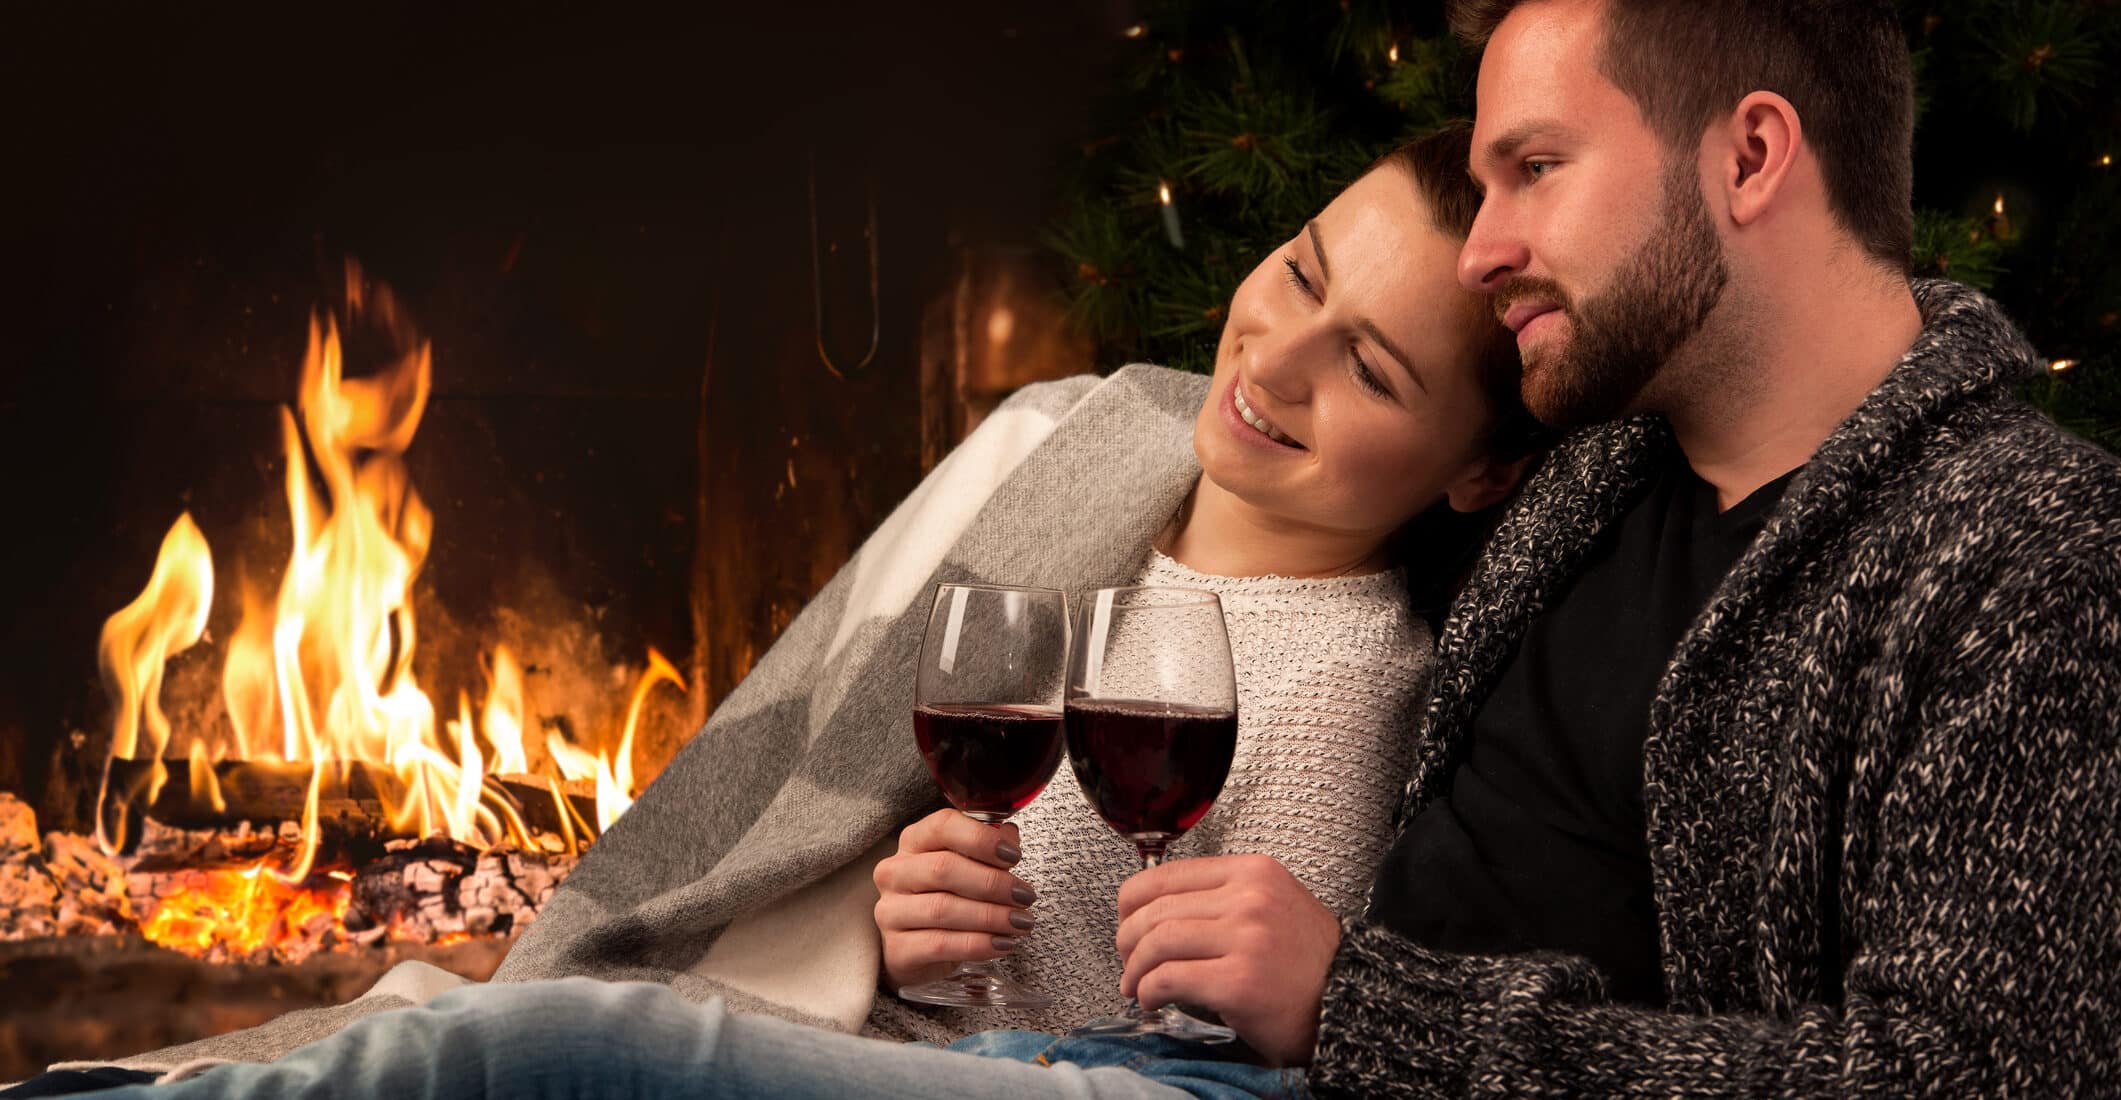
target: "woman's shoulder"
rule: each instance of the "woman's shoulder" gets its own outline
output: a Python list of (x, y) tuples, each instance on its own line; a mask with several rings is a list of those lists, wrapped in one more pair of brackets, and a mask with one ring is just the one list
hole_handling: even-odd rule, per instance
[(1060, 416), (1096, 393), (1185, 413), (1190, 416), (1205, 395), (1210, 382), (1209, 376), (1145, 363), (1125, 365), (1107, 374), (1087, 373), (1025, 385), (1002, 402), (998, 409), (1024, 409)]

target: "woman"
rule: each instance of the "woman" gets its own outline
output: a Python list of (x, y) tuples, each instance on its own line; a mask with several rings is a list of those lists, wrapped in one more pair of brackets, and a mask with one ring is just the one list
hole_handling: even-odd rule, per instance
[[(1241, 745), (1226, 793), (1180, 854), (1253, 851), (1271, 856), (1332, 912), (1358, 906), (1410, 753), (1408, 715), (1425, 679), (1428, 633), (1408, 609), (1450, 582), (1468, 540), (1439, 534), (1451, 517), (1492, 509), (1520, 476), (1533, 433), (1516, 400), (1516, 358), (1485, 302), (1457, 288), (1455, 253), (1479, 203), (1464, 175), (1467, 134), (1457, 130), (1411, 144), (1378, 162), (1246, 279), (1233, 297), (1211, 380), (1147, 368), (1033, 388), (1011, 400), (885, 522), (636, 805), (595, 847), (488, 987), (445, 993), (420, 1008), (377, 1015), (269, 1065), (224, 1066), (149, 1093), (458, 1095), (498, 1090), (623, 1095), (1265, 1095), (1301, 1080), (1294, 1072), (1160, 1038), (1069, 1043), (1038, 1031), (981, 1032), (950, 1051), (863, 1039), (728, 1010), (762, 1011), (850, 1031), (868, 1016), (875, 1031), (943, 1036), (1000, 1022), (995, 1014), (924, 1015), (873, 992), (939, 973), (955, 960), (1020, 953), (1022, 977), (1057, 994), (1056, 1011), (1016, 1021), (1054, 1032), (1117, 1004), (1114, 897), (1131, 859), (1064, 780), (1011, 827), (995, 830), (940, 811), (891, 836), (938, 797), (903, 728), (927, 594), (938, 580), (972, 579), (1078, 588), (1132, 581), (1208, 587), (1223, 595), (1240, 680)], [(570, 974), (665, 984), (544, 980)], [(366, 1008), (427, 1001), (411, 992)]]
[[(1530, 427), (1515, 405), (1516, 357), (1483, 301), (1454, 286), (1455, 239), (1426, 226), (1406, 202), (1411, 179), (1440, 230), (1463, 231), (1478, 203), (1464, 177), (1464, 140), (1446, 134), (1406, 146), (1382, 159), (1252, 273), (1234, 293), (1210, 383), (1191, 432), (1202, 475), (1132, 583), (1212, 589), (1223, 602), (1239, 685), (1240, 741), (1230, 777), (1213, 811), (1173, 849), (1174, 858), (1245, 851), (1274, 855), (1338, 915), (1355, 913), (1391, 834), (1388, 812), (1414, 750), (1407, 715), (1430, 658), (1428, 629), (1409, 614), (1408, 570), (1394, 560), (1394, 544), (1427, 552), (1414, 567), (1427, 604), (1453, 572), (1437, 559), (1454, 541), (1435, 529), (1442, 517), (1487, 511), (1514, 485)], [(1038, 1010), (933, 1009), (882, 999), (870, 1025), (886, 1036), (944, 1041), (997, 1025), (1058, 1032), (1115, 1007), (1120, 976), (1113, 902), (1133, 860), (1066, 776), (998, 831), (945, 808), (910, 826), (874, 874), (887, 989), (940, 978), (958, 960), (1015, 956), (1014, 973), (1055, 1002)]]

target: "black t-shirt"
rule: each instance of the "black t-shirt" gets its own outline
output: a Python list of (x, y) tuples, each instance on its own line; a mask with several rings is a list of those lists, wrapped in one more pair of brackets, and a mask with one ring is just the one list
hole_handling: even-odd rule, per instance
[(1595, 548), (1574, 585), (1530, 625), (1518, 651), (1480, 712), (1444, 793), (1415, 814), (1381, 865), (1370, 916), (1431, 949), (1476, 955), (1556, 950), (1586, 957), (1602, 970), (1615, 1000), (1660, 1006), (1664, 1000), (1643, 806), (1643, 755), (1649, 704), (1679, 640), (1735, 561), (1758, 535), (1792, 474), (1768, 484), (1726, 512), (1718, 513), (1715, 491), (1680, 460), (1665, 472)]

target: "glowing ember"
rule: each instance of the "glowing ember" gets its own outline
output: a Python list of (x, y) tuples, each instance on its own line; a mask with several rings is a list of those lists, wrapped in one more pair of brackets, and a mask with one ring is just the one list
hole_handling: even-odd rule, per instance
[(241, 871), (206, 872), (204, 886), (182, 889), (159, 901), (141, 923), (141, 935), (154, 942), (193, 955), (206, 955), (218, 944), (245, 956), (265, 947), (276, 947), (303, 930), (318, 931), (327, 927), (340, 927), (350, 893), (347, 883), (333, 878), (329, 887), (291, 886), (276, 879), (262, 864)]
[[(611, 825), (635, 795), (633, 744), (646, 697), (662, 681), (686, 689), (674, 666), (653, 650), (632, 692), (623, 727), (592, 745), (575, 744), (554, 732), (527, 744), (523, 667), (504, 646), (492, 649), (484, 698), (477, 707), (464, 692), (446, 721), (411, 673), (417, 638), (411, 594), (433, 537), (433, 517), (414, 489), (404, 459), (433, 388), (431, 346), (412, 331), (387, 289), (368, 286), (348, 264), (348, 320), (377, 324), (395, 347), (396, 361), (366, 377), (347, 378), (336, 318), (312, 319), (296, 407), (280, 412), (291, 547), (274, 595), (244, 588), (242, 622), (230, 639), (220, 683), (229, 728), (173, 732), (158, 700), (165, 662), (202, 638), (215, 590), (210, 548), (189, 515), (180, 516), (165, 538), (145, 591), (106, 623), (101, 644), (102, 667), (118, 703), (111, 760), (150, 760), (149, 804), (170, 779), (164, 759), (176, 760), (193, 805), (227, 811), (212, 765), (225, 759), (308, 764), (309, 778), (298, 847), (290, 859), (214, 875), (206, 887), (178, 892), (157, 904), (142, 928), (154, 941), (198, 954), (218, 943), (246, 953), (314, 920), (338, 924), (346, 904), (346, 886), (315, 887), (320, 796), (328, 771), (359, 761), (377, 776), (388, 824), (402, 836), (446, 836), (480, 851), (505, 842), (534, 849), (538, 842), (491, 775), (541, 777), (558, 807), (567, 848)], [(127, 842), (126, 803), (113, 798), (108, 765), (98, 815), (98, 843), (112, 853)], [(561, 795), (559, 779), (593, 781), (597, 806), (594, 828)]]

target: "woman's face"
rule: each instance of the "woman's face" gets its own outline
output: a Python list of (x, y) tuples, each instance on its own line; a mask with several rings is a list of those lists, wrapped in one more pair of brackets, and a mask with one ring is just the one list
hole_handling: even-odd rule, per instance
[(1195, 423), (1194, 446), (1206, 476), (1247, 503), (1291, 522), (1341, 532), (1387, 534), (1446, 495), (1464, 511), (1482, 507), (1500, 493), (1484, 445), (1493, 415), (1476, 364), (1495, 321), (1485, 301), (1459, 287), (1455, 274), (1458, 243), (1433, 228), (1424, 202), (1404, 169), (1389, 164), (1359, 179), (1246, 278), (1232, 298), (1210, 393)]

